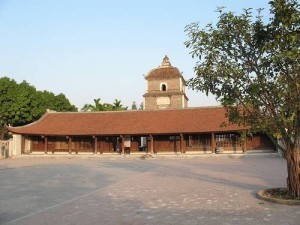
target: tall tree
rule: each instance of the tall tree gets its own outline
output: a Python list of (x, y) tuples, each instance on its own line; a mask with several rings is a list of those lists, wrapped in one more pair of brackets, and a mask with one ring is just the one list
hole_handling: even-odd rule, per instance
[(17, 89), (18, 85), (15, 80), (11, 80), (7, 77), (2, 77), (4, 78), (0, 78), (0, 139), (3, 139), (5, 130), (4, 129), (5, 124), (13, 123), (12, 122), (12, 117), (13, 109), (9, 106), (13, 105), (15, 96), (17, 95)]
[[(275, 0), (269, 2), (271, 16), (268, 23), (264, 23), (260, 9), (256, 15), (249, 9), (245, 9), (241, 15), (237, 15), (231, 12), (226, 12), (220, 7), (218, 21), (215, 25), (209, 24), (204, 28), (200, 28), (199, 23), (192, 23), (185, 28), (190, 40), (185, 42), (186, 47), (191, 49), (191, 56), (199, 59), (195, 67), (196, 76), (188, 81), (189, 86), (196, 90), (213, 93), (227, 110), (227, 115), (232, 122), (251, 127), (252, 131), (264, 131), (283, 152), (287, 163), (287, 187), (290, 194), (294, 197), (300, 197), (299, 133), (300, 119), (300, 72), (299, 68), (300, 62), (300, 20), (299, 3), (295, 0)], [(280, 138), (282, 145), (278, 144), (275, 139)]]

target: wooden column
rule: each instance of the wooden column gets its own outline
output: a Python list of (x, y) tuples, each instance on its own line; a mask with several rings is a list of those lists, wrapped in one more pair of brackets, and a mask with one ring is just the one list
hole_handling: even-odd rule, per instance
[(184, 138), (183, 134), (180, 134), (180, 150), (182, 155), (185, 151), (184, 150)]
[(215, 135), (212, 131), (211, 136), (211, 141), (212, 153), (215, 153), (216, 146)]
[(124, 141), (125, 143), (124, 137), (125, 136), (121, 135), (121, 146), (122, 154), (125, 154), (125, 150)]
[(97, 148), (98, 146), (97, 145), (98, 139), (95, 135), (94, 137), (94, 154), (97, 154)]
[[(55, 139), (53, 140), (52, 141), (53, 145), (51, 145), (52, 149), (52, 154), (54, 154), (55, 150)], [(51, 138), (53, 139), (53, 137)]]
[[(72, 138), (70, 137), (68, 137), (68, 146), (69, 154), (73, 153), (72, 152)], [(77, 153), (78, 153), (78, 152), (77, 151)]]
[(244, 137), (243, 144), (243, 153), (245, 153), (247, 149), (247, 130), (244, 130), (243, 133)]
[(150, 153), (153, 154), (154, 154), (154, 140), (153, 135), (150, 135)]
[(32, 145), (32, 141), (33, 140), (29, 139), (29, 153), (32, 153), (33, 143)]
[(48, 140), (47, 136), (44, 137), (44, 141), (45, 149), (44, 147), (45, 153), (46, 155), (48, 151)]
[(103, 137), (99, 137), (98, 141), (99, 139), (99, 150), (100, 154), (103, 154)]

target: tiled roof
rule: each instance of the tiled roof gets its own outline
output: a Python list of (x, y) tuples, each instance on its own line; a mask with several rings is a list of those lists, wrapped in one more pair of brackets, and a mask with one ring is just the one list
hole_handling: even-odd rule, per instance
[(179, 72), (178, 68), (170, 66), (168, 67), (159, 67), (155, 69), (151, 70), (145, 78), (146, 80), (157, 79), (162, 79), (179, 78), (183, 78), (182, 74)]
[(127, 134), (131, 135), (164, 134), (192, 133), (219, 132), (241, 130), (244, 128), (231, 124), (225, 127), (221, 127), (221, 124), (228, 121), (225, 116), (225, 110), (221, 107), (203, 107), (201, 108), (191, 108), (174, 110), (147, 110), (129, 111), (107, 112), (67, 112), (62, 113), (56, 112), (51, 112), (47, 113), (39, 120), (33, 123), (19, 127), (8, 127), (9, 131), (20, 134), (41, 135), (116, 135)]

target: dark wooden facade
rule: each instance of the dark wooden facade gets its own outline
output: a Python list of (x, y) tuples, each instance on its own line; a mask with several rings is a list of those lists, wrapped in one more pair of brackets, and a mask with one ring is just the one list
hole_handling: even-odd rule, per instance
[[(22, 148), (22, 153), (28, 153), (43, 152), (48, 154), (55, 153), (77, 154), (80, 153), (102, 154), (111, 153), (125, 154), (140, 153), (155, 153), (153, 154), (168, 153), (178, 154), (185, 153), (242, 153), (248, 150), (275, 150), (275, 147), (265, 134), (258, 134), (248, 138), (246, 142), (243, 141), (239, 133), (231, 133), (215, 133), (181, 134), (158, 135), (136, 136), (123, 135), (113, 136), (24, 136), (25, 140), (28, 144), (24, 144)], [(131, 146), (126, 146), (126, 137), (129, 142)], [(142, 137), (146, 140), (144, 145), (142, 145)]]

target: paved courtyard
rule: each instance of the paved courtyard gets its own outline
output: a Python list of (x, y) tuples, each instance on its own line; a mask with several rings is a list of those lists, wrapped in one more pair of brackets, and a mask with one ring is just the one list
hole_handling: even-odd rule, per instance
[(286, 170), (284, 158), (262, 156), (246, 156), (238, 157), (234, 156), (174, 157), (159, 157), (142, 159), (138, 157), (125, 157), (121, 156), (113, 157), (22, 157), (14, 159), (0, 160), (0, 224), (28, 225), (79, 224), (89, 225), (96, 224), (104, 225), (117, 224), (129, 225), (152, 224), (158, 225), (163, 224), (175, 225), (180, 224), (211, 224), (218, 225), (249, 224), (295, 225), (300, 223), (300, 206), (289, 206), (265, 202), (256, 198), (255, 193), (260, 189), (285, 186)]

